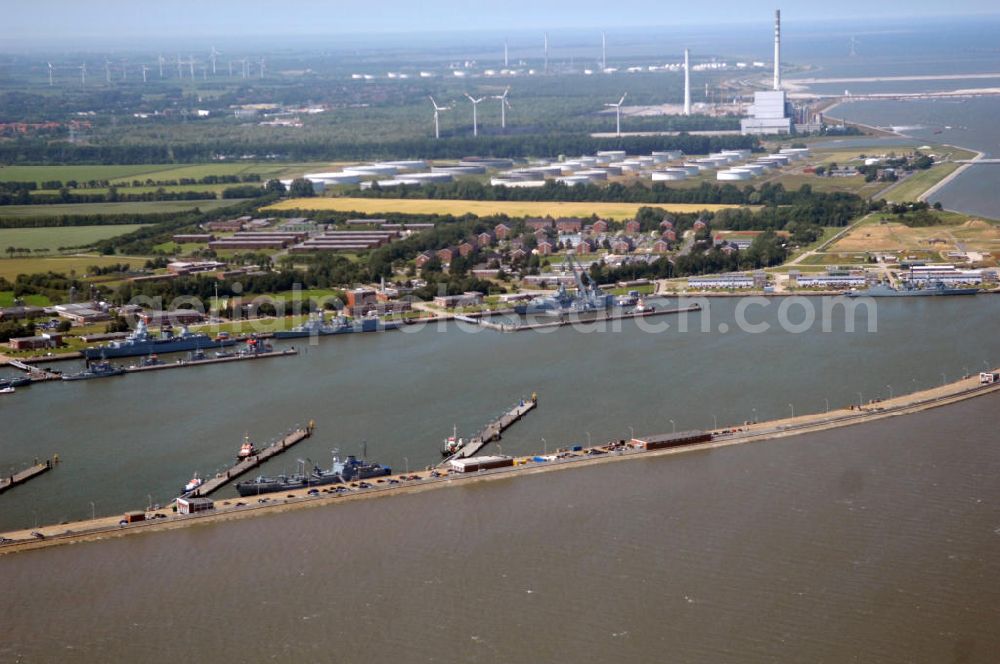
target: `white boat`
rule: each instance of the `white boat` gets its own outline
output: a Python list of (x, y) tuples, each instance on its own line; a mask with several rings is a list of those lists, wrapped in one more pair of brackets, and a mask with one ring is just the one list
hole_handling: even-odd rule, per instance
[(0, 389), (0, 394), (11, 394), (15, 392), (17, 390), (12, 386), (11, 386), (4, 388)]
[(635, 313), (650, 313), (655, 312), (655, 307), (646, 303), (645, 299), (640, 298), (637, 303), (634, 310)]
[(199, 478), (197, 473), (195, 473), (192, 479), (188, 483), (184, 485), (183, 493), (188, 493), (193, 491), (202, 485), (204, 480), (201, 478)]

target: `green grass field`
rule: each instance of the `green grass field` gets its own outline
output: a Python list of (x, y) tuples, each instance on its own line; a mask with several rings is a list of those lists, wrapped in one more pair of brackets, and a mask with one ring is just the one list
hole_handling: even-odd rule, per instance
[(49, 271), (68, 274), (75, 272), (79, 277), (85, 274), (88, 267), (94, 265), (103, 266), (123, 263), (127, 263), (134, 267), (142, 267), (148, 259), (142, 258), (114, 256), (82, 255), (61, 257), (43, 257), (0, 259), (0, 276), (14, 282), (18, 274), (26, 274), (43, 273)]
[(928, 170), (915, 173), (884, 193), (886, 199), (898, 202), (915, 201), (925, 192), (942, 180), (960, 168), (961, 164), (949, 163), (936, 165)]
[[(21, 298), (26, 306), (48, 306), (52, 303), (47, 296), (41, 295), (26, 295)], [(0, 291), (0, 307), (9, 307), (14, 305), (14, 291)]]
[(211, 210), (233, 205), (241, 202), (245, 199), (231, 199), (229, 200), (168, 201), (73, 204), (35, 205), (19, 206), (21, 205), (0, 206), (0, 218), (16, 218), (100, 214), (117, 215), (169, 213), (185, 212), (197, 208), (203, 211)]
[(62, 227), (28, 228), (0, 229), (0, 253), (10, 246), (19, 248), (56, 250), (60, 247), (81, 247), (100, 240), (119, 236), (134, 231), (143, 226), (142, 225), (109, 225)]

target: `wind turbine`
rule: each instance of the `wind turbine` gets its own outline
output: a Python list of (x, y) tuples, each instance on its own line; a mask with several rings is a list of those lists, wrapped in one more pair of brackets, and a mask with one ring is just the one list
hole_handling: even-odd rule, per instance
[(110, 60), (106, 59), (104, 64), (105, 64), (106, 81), (109, 85), (111, 83)]
[(469, 99), (472, 104), (473, 108), (473, 119), (474, 137), (478, 137), (478, 123), (477, 110), (478, 104), (485, 100), (485, 97), (481, 97), (477, 99), (466, 93), (465, 96)]
[(616, 112), (616, 136), (621, 137), (621, 108), (628, 94), (627, 92), (623, 94), (618, 103), (606, 103), (605, 106), (608, 107), (615, 108)]
[(84, 87), (86, 83), (86, 70), (87, 72), (86, 62), (85, 62), (80, 66), (81, 74), (81, 83)]
[(216, 49), (213, 44), (210, 51), (210, 57), (212, 69), (213, 76), (217, 75), (216, 74), (216, 70), (217, 56), (223, 54)]
[(53, 66), (51, 62), (47, 62), (48, 73), (48, 77), (49, 85), (53, 87)]
[(509, 67), (508, 46), (508, 42), (505, 38), (504, 45), (504, 67), (507, 68)]
[(165, 59), (162, 54), (158, 54), (158, 58), (159, 78), (162, 79), (164, 75), (164, 67)]
[(505, 112), (507, 108), (510, 108), (510, 104), (507, 98), (511, 88), (508, 86), (502, 95), (492, 97), (500, 101), (501, 111), (501, 123), (502, 129), (506, 129), (506, 119)]
[(179, 54), (178, 53), (176, 61), (178, 77), (179, 79), (183, 78), (183, 71), (182, 67), (183, 63)]
[(193, 55), (189, 55), (189, 59), (188, 62), (191, 79), (193, 80), (195, 76), (195, 72), (194, 68), (195, 62)]
[(149, 70), (149, 67), (145, 65), (142, 65), (141, 69), (142, 69), (143, 84), (147, 83), (147, 74)]
[(432, 96), (429, 97), (433, 105), (434, 111), (435, 139), (440, 139), (439, 124), (439, 112), (451, 110), (451, 106), (439, 106)]
[(607, 70), (606, 49), (606, 34), (602, 31), (601, 35), (602, 39), (602, 73)]
[(544, 35), (544, 73), (548, 75), (549, 65), (549, 39), (547, 31)]
[(259, 78), (263, 80), (265, 73), (265, 58), (260, 56), (259, 63)]

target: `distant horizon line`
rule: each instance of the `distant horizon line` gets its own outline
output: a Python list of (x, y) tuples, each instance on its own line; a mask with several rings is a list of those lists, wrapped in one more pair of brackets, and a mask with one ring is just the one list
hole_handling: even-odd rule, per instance
[[(715, 29), (720, 31), (754, 25), (770, 27), (772, 18), (769, 13), (759, 18), (721, 22), (685, 21), (656, 25), (592, 23), (567, 26), (493, 27), (486, 29), (478, 27), (459, 27), (438, 30), (393, 28), (338, 31), (334, 30), (306, 31), (296, 29), (224, 33), (209, 31), (193, 34), (189, 31), (168, 31), (158, 34), (140, 34), (123, 38), (120, 33), (106, 34), (101, 33), (64, 35), (26, 34), (8, 36), (0, 52), (9, 53), (16, 43), (16, 51), (47, 49), (60, 45), (93, 43), (100, 41), (121, 44), (216, 40), (220, 43), (235, 40), (270, 38), (319, 40), (328, 38), (409, 37), (467, 36), (484, 35), (506, 37), (546, 33), (555, 35), (590, 31), (627, 33), (661, 31), (674, 33), (682, 29)], [(865, 22), (873, 27), (888, 24), (911, 25), (944, 19), (950, 19), (957, 22), (967, 19), (1000, 18), (1000, 10), (983, 12), (928, 14), (913, 16), (897, 16), (889, 14), (862, 19), (837, 17), (795, 19), (794, 14), (782, 16), (785, 26), (854, 25)]]

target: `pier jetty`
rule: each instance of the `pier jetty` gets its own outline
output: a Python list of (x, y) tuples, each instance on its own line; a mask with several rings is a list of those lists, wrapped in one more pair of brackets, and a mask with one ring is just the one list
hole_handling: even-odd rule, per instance
[(207, 480), (196, 489), (180, 496), (184, 498), (205, 497), (237, 478), (312, 435), (316, 424), (311, 420), (306, 428), (294, 430), (276, 442), (212, 478)]
[(19, 472), (0, 479), (0, 494), (16, 486), (27, 482), (39, 476), (52, 469), (59, 460), (58, 454), (51, 459), (47, 459), (43, 462), (37, 462), (33, 465)]
[(199, 360), (181, 360), (171, 363), (129, 366), (124, 368), (125, 373), (135, 373), (164, 370), (233, 362), (291, 356), (299, 354), (295, 348), (281, 350), (237, 355), (225, 357), (207, 358)]
[(444, 466), (453, 459), (470, 458), (476, 455), (489, 443), (500, 439), (503, 432), (532, 410), (537, 407), (537, 394), (533, 394), (529, 400), (522, 400), (515, 406), (487, 424), (481, 431), (474, 436), (454, 454), (445, 459), (440, 465)]

